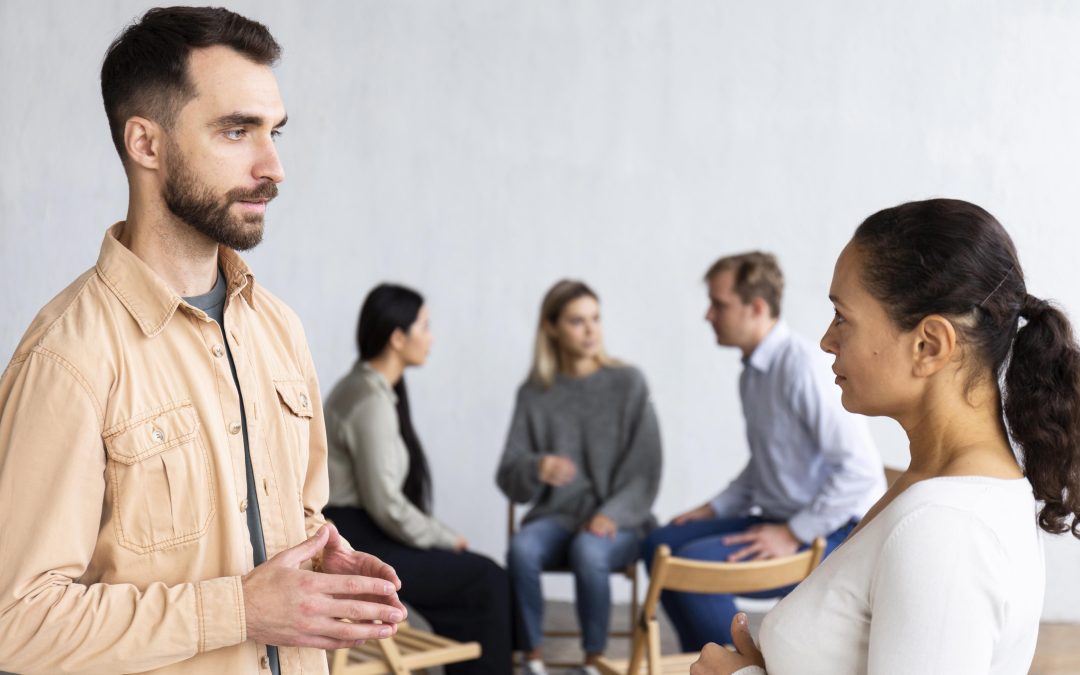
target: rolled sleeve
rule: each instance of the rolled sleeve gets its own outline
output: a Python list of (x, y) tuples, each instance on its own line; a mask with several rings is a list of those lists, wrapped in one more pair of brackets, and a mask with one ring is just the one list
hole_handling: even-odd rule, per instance
[(744, 515), (751, 508), (753, 496), (753, 457), (749, 463), (728, 486), (709, 502), (710, 505), (717, 517), (727, 517)]

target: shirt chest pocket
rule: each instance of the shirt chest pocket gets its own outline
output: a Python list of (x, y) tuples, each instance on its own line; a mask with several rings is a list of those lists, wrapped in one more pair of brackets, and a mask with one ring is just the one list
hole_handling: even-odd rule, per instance
[(308, 452), (311, 432), (310, 427), (313, 414), (313, 406), (305, 380), (298, 378), (274, 379), (274, 384), (281, 403), (282, 422), (285, 447), (289, 450), (288, 457), (293, 466), (298, 487), (303, 485), (308, 461)]
[(110, 428), (103, 437), (108, 459), (107, 471), (115, 527), (120, 545), (139, 553), (170, 548), (199, 538), (206, 532), (213, 515), (215, 505), (208, 457), (199, 435), (199, 419), (189, 401), (169, 405)]

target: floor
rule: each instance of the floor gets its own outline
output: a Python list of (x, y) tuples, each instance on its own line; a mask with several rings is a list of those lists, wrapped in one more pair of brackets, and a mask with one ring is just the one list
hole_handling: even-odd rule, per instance
[[(1080, 624), (1042, 624), (1035, 656), (1029, 675), (1080, 675)], [(571, 602), (548, 601), (545, 625), (552, 629), (568, 630), (576, 628), (576, 620)], [(545, 649), (545, 659), (549, 661), (567, 661), (580, 662), (582, 655), (576, 638), (559, 638), (549, 640)], [(670, 654), (678, 648), (670, 623), (661, 615), (661, 650)], [(628, 639), (613, 639), (609, 646), (609, 654), (616, 657), (626, 657), (629, 649)], [(613, 612), (613, 628), (624, 629), (628, 622), (628, 609), (620, 604)], [(551, 675), (565, 675), (574, 671), (570, 669), (551, 668)], [(751, 627), (753, 631), (760, 621), (761, 614), (751, 613)]]

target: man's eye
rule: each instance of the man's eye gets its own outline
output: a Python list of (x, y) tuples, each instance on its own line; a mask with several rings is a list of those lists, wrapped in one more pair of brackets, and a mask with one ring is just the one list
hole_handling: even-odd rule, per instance
[(281, 136), (283, 132), (281, 130), (277, 129), (273, 129), (270, 134), (272, 139), (274, 141), (278, 140)]
[(231, 140), (239, 140), (244, 137), (245, 131), (242, 129), (231, 129), (224, 132), (226, 137)]

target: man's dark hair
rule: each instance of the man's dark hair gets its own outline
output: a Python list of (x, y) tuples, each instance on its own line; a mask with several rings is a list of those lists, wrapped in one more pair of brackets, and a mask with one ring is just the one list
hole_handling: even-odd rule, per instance
[(102, 95), (114, 145), (125, 164), (124, 133), (126, 121), (133, 116), (143, 116), (170, 130), (184, 104), (197, 93), (188, 76), (189, 54), (194, 49), (219, 45), (230, 47), (254, 62), (263, 65), (272, 65), (280, 58), (281, 48), (264, 25), (223, 8), (207, 7), (170, 7), (150, 9), (135, 23), (127, 27), (108, 49), (101, 70)]

